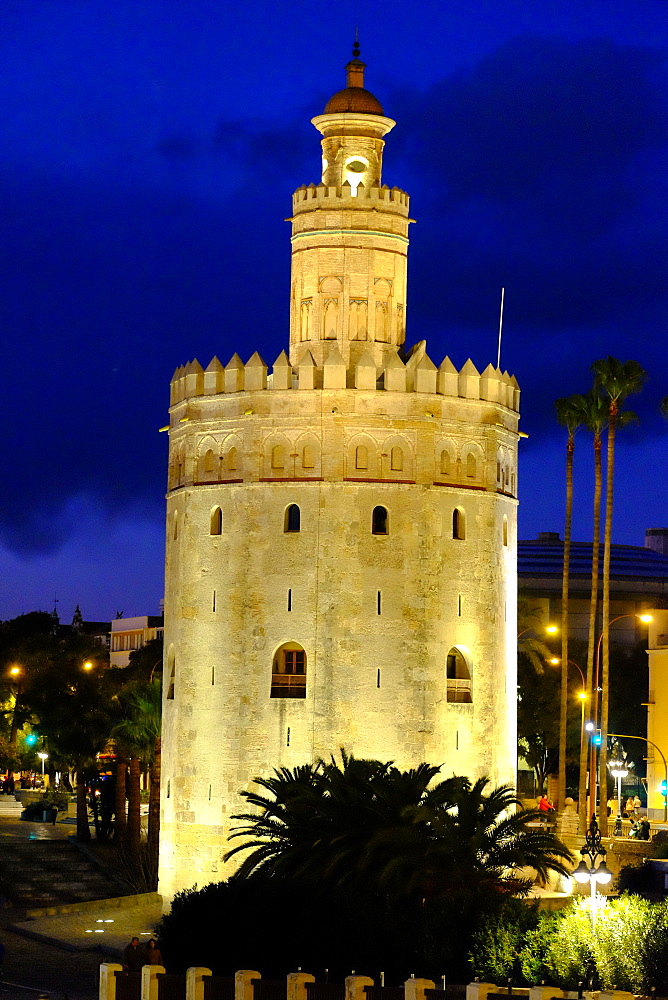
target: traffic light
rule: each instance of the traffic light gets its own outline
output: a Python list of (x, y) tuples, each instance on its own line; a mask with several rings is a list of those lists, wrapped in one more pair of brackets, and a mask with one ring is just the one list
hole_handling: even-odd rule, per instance
[(600, 729), (597, 729), (595, 733), (593, 733), (592, 738), (592, 745), (600, 747), (602, 742), (601, 731)]
[(29, 746), (34, 746), (37, 741), (38, 737), (36, 733), (31, 733), (26, 736), (25, 743)]
[(665, 779), (661, 781), (660, 786), (660, 791), (663, 797), (665, 798), (668, 794), (668, 784)]

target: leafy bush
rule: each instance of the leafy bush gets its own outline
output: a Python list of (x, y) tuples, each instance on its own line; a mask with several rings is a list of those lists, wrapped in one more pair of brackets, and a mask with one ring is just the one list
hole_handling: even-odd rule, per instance
[(559, 913), (539, 913), (531, 926), (504, 912), (486, 921), (474, 939), (475, 946), (472, 958), (475, 973), (498, 983), (510, 977), (533, 986), (543, 981), (572, 991), (586, 977), (588, 966), (593, 962), (596, 978), (604, 989), (614, 987), (636, 993), (648, 992), (653, 986), (662, 991), (668, 984), (668, 903), (652, 903), (638, 896), (626, 894), (617, 899), (610, 899), (597, 912), (596, 932), (592, 936), (589, 900), (581, 897)]
[(532, 906), (517, 900), (509, 899), (497, 913), (485, 915), (473, 936), (471, 958), (476, 974), (485, 981), (500, 984), (510, 979), (517, 985), (526, 980), (532, 986), (540, 980), (525, 976), (521, 961), (524, 941), (528, 932), (535, 930), (539, 924), (537, 905)]
[(60, 811), (66, 811), (71, 798), (69, 793), (62, 785), (57, 785), (48, 790), (44, 795), (42, 801), (45, 806), (54, 806)]

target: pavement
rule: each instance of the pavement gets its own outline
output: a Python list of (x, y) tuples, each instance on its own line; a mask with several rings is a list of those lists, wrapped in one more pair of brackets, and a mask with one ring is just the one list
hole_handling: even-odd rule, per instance
[[(2, 1000), (35, 997), (42, 990), (53, 1000), (97, 1000), (99, 963), (117, 960), (133, 935), (147, 941), (152, 936), (161, 915), (161, 899), (155, 892), (136, 896), (124, 896), (92, 901), (29, 909), (14, 906), (6, 900), (0, 902), (0, 938), (5, 948)], [(0, 867), (14, 846), (36, 841), (66, 840), (73, 834), (72, 825), (67, 823), (35, 823), (20, 820), (21, 805), (10, 796), (0, 795)]]

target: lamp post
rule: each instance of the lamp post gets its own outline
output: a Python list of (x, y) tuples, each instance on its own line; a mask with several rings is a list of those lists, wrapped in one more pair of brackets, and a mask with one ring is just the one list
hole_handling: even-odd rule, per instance
[(628, 775), (628, 768), (626, 765), (626, 754), (621, 745), (615, 740), (612, 745), (608, 762), (608, 766), (611, 774), (617, 781), (617, 816), (621, 824), (622, 804), (622, 800), (621, 785), (622, 779)]
[[(642, 613), (628, 613), (616, 617), (610, 620), (604, 625), (597, 641), (594, 665), (592, 700), (592, 716), (595, 722), (598, 717), (598, 693), (601, 692), (601, 738), (599, 762), (599, 817), (602, 830), (607, 832), (607, 814), (604, 808), (604, 790), (606, 779), (607, 747), (608, 698), (609, 692), (599, 685), (599, 672), (601, 644), (604, 636), (609, 635), (610, 626), (620, 620), (633, 617), (644, 623), (650, 623), (653, 619), (650, 614)], [(595, 747), (592, 743), (591, 750), (590, 769), (592, 776), (595, 772), (596, 764), (596, 752)], [(595, 796), (595, 781), (592, 781), (592, 786)]]
[[(617, 734), (611, 733), (610, 736), (619, 739), (634, 739), (639, 740), (653, 747), (658, 753), (662, 760), (664, 768), (664, 774), (665, 788), (668, 789), (668, 763), (664, 754), (658, 745), (644, 737), (632, 736), (625, 734)], [(664, 794), (663, 819), (663, 823), (668, 822), (668, 799)]]
[[(580, 749), (581, 755), (585, 739), (585, 704), (588, 697), (587, 692), (587, 686), (582, 668), (574, 661), (567, 659), (567, 666), (572, 666), (576, 668), (581, 678), (582, 684), (582, 690), (577, 695), (581, 705), (581, 718)], [(557, 657), (553, 657), (548, 661), (553, 665), (557, 665), (561, 663), (561, 658)]]
[(46, 752), (42, 751), (37, 753), (37, 757), (41, 760), (42, 772), (42, 782), (44, 786), (45, 770), (45, 762), (49, 755)]
[[(590, 910), (592, 935), (595, 931), (596, 919), (596, 886), (609, 883), (613, 875), (605, 864), (606, 852), (602, 845), (598, 824), (594, 816), (587, 832), (584, 845), (580, 850), (582, 860), (572, 873), (574, 879), (581, 884), (590, 883)], [(585, 863), (585, 857), (589, 859)]]

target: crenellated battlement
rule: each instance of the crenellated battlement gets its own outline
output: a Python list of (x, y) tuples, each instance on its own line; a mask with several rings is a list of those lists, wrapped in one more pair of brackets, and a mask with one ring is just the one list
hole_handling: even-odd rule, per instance
[(339, 186), (328, 186), (323, 183), (303, 185), (293, 193), (293, 212), (298, 213), (308, 209), (316, 208), (321, 201), (326, 208), (331, 208), (334, 201), (338, 202), (336, 208), (357, 209), (368, 209), (369, 205), (381, 205), (386, 210), (396, 212), (404, 216), (408, 216), (410, 196), (404, 191), (395, 186), (391, 188), (386, 185), (365, 187), (361, 182), (354, 193), (350, 183), (346, 182)]
[(336, 345), (332, 345), (323, 365), (317, 366), (308, 348), (304, 351), (297, 365), (292, 366), (284, 350), (275, 361), (270, 375), (266, 364), (256, 351), (245, 365), (236, 352), (225, 367), (215, 356), (205, 370), (196, 359), (175, 371), (170, 388), (170, 405), (175, 405), (187, 398), (261, 390), (270, 392), (339, 389), (351, 389), (398, 393), (422, 393), (497, 403), (519, 413), (520, 388), (515, 377), (489, 364), (481, 374), (470, 359), (458, 371), (447, 355), (437, 368), (427, 354), (423, 343), (418, 344), (405, 364), (396, 350), (388, 354), (384, 366), (377, 368), (370, 352), (366, 351), (354, 365), (347, 366)]

